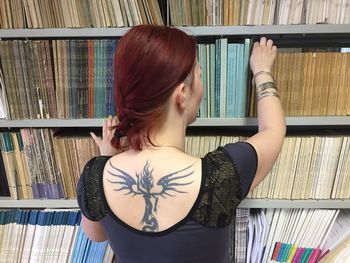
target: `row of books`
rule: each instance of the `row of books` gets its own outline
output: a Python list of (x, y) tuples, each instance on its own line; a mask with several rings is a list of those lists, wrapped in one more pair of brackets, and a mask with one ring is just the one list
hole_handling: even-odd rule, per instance
[[(274, 64), (273, 73), (280, 96), (283, 108), (287, 116), (335, 116), (333, 115), (343, 116), (350, 115), (350, 92), (348, 86), (350, 80), (349, 73), (350, 54), (344, 48), (344, 52), (280, 52), (278, 55)], [(250, 117), (256, 115), (256, 109), (251, 107)], [(256, 106), (253, 99), (251, 106)]]
[[(0, 116), (11, 119), (65, 118), (100, 118), (110, 115), (115, 115), (116, 108), (114, 101), (114, 66), (113, 59), (115, 48), (117, 44), (116, 40), (80, 40), (0, 41), (0, 53), (2, 74), (0, 69)], [(350, 92), (346, 85), (349, 81), (348, 66), (350, 59), (350, 53), (342, 52), (285, 52), (281, 52), (277, 57), (274, 67), (274, 73), (282, 104), (288, 116), (329, 116), (338, 115), (345, 116), (350, 114)], [(251, 96), (248, 65), (251, 40), (247, 39), (242, 43), (229, 43), (228, 38), (221, 38), (210, 44), (198, 44), (198, 57), (202, 70), (202, 76), (204, 91), (204, 95), (200, 108), (199, 117), (239, 117), (254, 116), (256, 111), (255, 95)]]
[(14, 199), (43, 199), (76, 198), (76, 184), (81, 173), (87, 161), (93, 157), (98, 155), (98, 149), (91, 137), (83, 137), (53, 137), (53, 130), (43, 129), (22, 129), (18, 132), (6, 132), (0, 133), (1, 150), (0, 169), (4, 172), (0, 174), (0, 181), (2, 185), (7, 185), (9, 191), (2, 190), (4, 195), (8, 194)]
[[(287, 136), (284, 141), (281, 153), (269, 174), (247, 197), (259, 199), (263, 198), (276, 199), (350, 199), (350, 137), (346, 136)], [(219, 146), (245, 139), (244, 137), (226, 136), (188, 136), (186, 139), (186, 152), (194, 156), (200, 157), (204, 156), (207, 152), (212, 151)]]
[(279, 25), (294, 24), (318, 24), (322, 23), (337, 24), (350, 24), (350, 2), (347, 0), (328, 0), (324, 1), (314, 0), (264, 0), (266, 1), (256, 0), (245, 1), (239, 0), (194, 1), (192, 2), (181, 0), (169, 0), (170, 8), (170, 16), (172, 25), (177, 26), (193, 26), (248, 25), (270, 25), (275, 24)]
[[(0, 0), (0, 8), (5, 11), (0, 12), (0, 28), (53, 28), (76, 27), (124, 27), (142, 24), (164, 24), (164, 21), (169, 20), (171, 25), (178, 26), (260, 25), (285, 24), (315, 24), (319, 23), (340, 24), (350, 24), (350, 7), (348, 0), (329, 0), (325, 1), (313, 0), (306, 1), (302, 0), (268, 0), (264, 1), (256, 0), (247, 1), (237, 0), (209, 0), (203, 1), (167, 0), (105, 0), (101, 1), (63, 0), (58, 2), (53, 0)], [(167, 6), (170, 11), (170, 16), (167, 20)]]
[(342, 260), (346, 259), (345, 255), (349, 255), (350, 233), (348, 226), (350, 222), (350, 210), (306, 209), (238, 209), (236, 219), (236, 258), (235, 262), (250, 262), (254, 263), (263, 262), (291, 262), (295, 263), (304, 262), (347, 262)]
[(107, 241), (100, 243), (96, 243), (89, 240), (80, 227), (81, 215), (80, 211), (68, 210), (24, 210), (15, 209), (0, 211), (0, 262), (77, 262), (90, 262), (111, 263), (113, 259), (113, 252)]
[(246, 39), (243, 43), (229, 43), (227, 38), (216, 39), (214, 44), (198, 44), (198, 60), (202, 68), (203, 94), (203, 98), (199, 112), (199, 116), (204, 118), (213, 117), (245, 117), (247, 108), (247, 84), (249, 65), (250, 43), (250, 39)]
[[(53, 137), (52, 131), (45, 129), (21, 129), (20, 132), (0, 132), (1, 149), (0, 169), (4, 172), (0, 173), (1, 190), (3, 195), (9, 195), (15, 199), (29, 199), (46, 198), (50, 199), (63, 198), (76, 198), (75, 188), (76, 183), (87, 161), (98, 154), (98, 149), (93, 140), (88, 137), (67, 136)], [(349, 175), (350, 167), (350, 136), (288, 136), (285, 140), (280, 154), (268, 176), (249, 194), (247, 198), (292, 199), (350, 199), (350, 179)], [(236, 142), (246, 138), (237, 136), (187, 136), (186, 141), (186, 153), (198, 157), (202, 157), (210, 151), (215, 150), (218, 146)]]
[(6, 105), (4, 110), (8, 112), (8, 118), (15, 119), (60, 118), (99, 118), (115, 114), (114, 93), (114, 65), (113, 61), (116, 44), (116, 40), (55, 40), (27, 41), (16, 40), (12, 41), (0, 41), (0, 55), (3, 72), (3, 80), (6, 97), (2, 98)]
[(51, 0), (0, 0), (0, 28), (6, 29), (11, 28), (67, 28), (76, 27), (80, 28), (95, 27), (124, 27), (142, 24), (164, 24), (160, 6), (157, 0), (104, 0), (100, 1), (90, 0), (86, 1), (82, 0), (63, 0), (59, 1)]
[(350, 179), (349, 175), (350, 167), (350, 157), (349, 153), (350, 141), (350, 137), (331, 137), (327, 136), (323, 137), (315, 136), (317, 137), (287, 137), (284, 142), (281, 153), (268, 176), (259, 185), (248, 197), (255, 198), (288, 199), (346, 199), (350, 198)]

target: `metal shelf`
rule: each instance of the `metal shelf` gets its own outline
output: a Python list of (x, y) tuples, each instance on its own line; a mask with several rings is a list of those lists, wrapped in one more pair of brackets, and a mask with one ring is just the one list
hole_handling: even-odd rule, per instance
[(64, 209), (71, 208), (78, 208), (77, 200), (73, 199), (53, 199), (49, 200), (41, 199), (30, 199), (16, 200), (8, 198), (2, 197), (0, 197), (0, 208), (66, 208)]
[(318, 208), (341, 209), (350, 209), (350, 200), (333, 200), (329, 199), (325, 200), (284, 200), (262, 199), (244, 199), (238, 208), (315, 208), (320, 209)]
[[(244, 199), (238, 208), (323, 208), (346, 209), (350, 209), (350, 200), (282, 200), (260, 199)], [(0, 200), (0, 208), (63, 208), (67, 209), (69, 208), (73, 209), (78, 207), (77, 201), (74, 199), (66, 199), (45, 200), (41, 199), (35, 200), (15, 200), (8, 198), (1, 197)]]
[[(325, 24), (318, 24), (314, 25), (264, 25), (258, 26), (254, 25), (250, 26), (210, 26), (188, 27), (177, 27), (187, 33), (187, 34), (197, 36), (223, 36), (228, 35), (232, 36), (245, 35), (277, 35), (281, 34), (288, 35), (296, 35), (335, 34), (346, 34), (350, 33), (350, 26), (346, 24), (337, 25)], [(123, 28), (55, 28), (33, 29), (0, 29), (0, 38), (75, 38), (88, 37), (92, 38), (107, 37), (119, 37), (125, 34), (129, 30), (128, 26)]]
[[(28, 120), (0, 120), (0, 128), (26, 128), (33, 127), (37, 128), (42, 127), (48, 128), (61, 127), (101, 127), (104, 119), (35, 119), (31, 120), (27, 119)], [(350, 126), (350, 116), (325, 116), (319, 117), (312, 116), (308, 117), (286, 117), (287, 126), (301, 127), (310, 126), (308, 127), (317, 126)], [(198, 118), (194, 123), (189, 126), (196, 127), (234, 127), (257, 126), (257, 118)]]

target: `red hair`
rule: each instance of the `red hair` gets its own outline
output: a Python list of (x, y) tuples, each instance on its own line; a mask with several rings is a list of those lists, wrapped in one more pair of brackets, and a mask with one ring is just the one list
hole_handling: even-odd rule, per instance
[(149, 135), (151, 130), (160, 126), (163, 122), (167, 108), (167, 103), (169, 98), (176, 86), (185, 80), (187, 76), (191, 73), (196, 60), (196, 43), (195, 38), (190, 36), (178, 29), (164, 26), (146, 25), (135, 26), (123, 36), (118, 44), (115, 56), (115, 98), (117, 109), (117, 116), (120, 121), (116, 129), (116, 141), (112, 144), (117, 146), (121, 136), (127, 136), (129, 146), (137, 150), (141, 150), (145, 138), (153, 145)]

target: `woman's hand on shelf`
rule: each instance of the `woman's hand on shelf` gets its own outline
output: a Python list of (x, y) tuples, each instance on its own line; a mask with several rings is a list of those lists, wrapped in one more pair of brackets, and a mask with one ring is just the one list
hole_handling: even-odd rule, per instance
[(112, 144), (112, 140), (114, 137), (116, 127), (118, 123), (118, 121), (117, 117), (111, 117), (111, 116), (104, 120), (102, 130), (102, 138), (99, 137), (94, 134), (96, 133), (90, 132), (90, 134), (99, 148), (101, 157), (102, 156), (111, 156), (116, 155), (124, 151), (124, 147), (119, 148), (121, 149), (116, 149)]
[(277, 47), (273, 45), (273, 41), (270, 39), (267, 40), (265, 37), (261, 37), (260, 42), (254, 42), (252, 53), (250, 59), (250, 66), (252, 71), (254, 75), (258, 72), (262, 71), (271, 72), (275, 58), (276, 58), (277, 51)]

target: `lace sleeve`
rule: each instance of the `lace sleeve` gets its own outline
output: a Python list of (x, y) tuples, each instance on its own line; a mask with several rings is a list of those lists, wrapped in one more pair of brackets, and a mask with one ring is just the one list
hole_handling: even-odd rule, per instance
[(202, 180), (205, 180), (198, 207), (192, 217), (198, 222), (208, 227), (214, 228), (218, 228), (226, 226), (230, 224), (232, 219), (235, 217), (235, 211), (241, 200), (242, 196), (242, 188), (235, 164), (233, 162), (229, 156), (223, 148), (219, 147), (218, 149), (207, 154), (202, 160)]
[(103, 189), (102, 184), (102, 178), (104, 167), (110, 156), (100, 156), (91, 159), (86, 164), (77, 184), (77, 198), (78, 204), (84, 216), (90, 220), (94, 221), (98, 221), (105, 217), (107, 213), (102, 197), (102, 193)]

